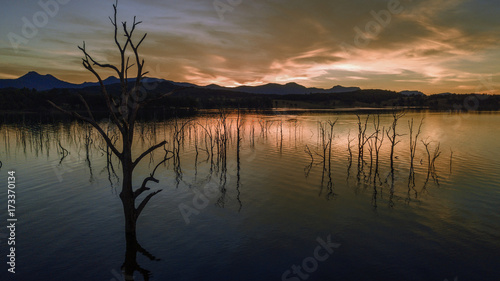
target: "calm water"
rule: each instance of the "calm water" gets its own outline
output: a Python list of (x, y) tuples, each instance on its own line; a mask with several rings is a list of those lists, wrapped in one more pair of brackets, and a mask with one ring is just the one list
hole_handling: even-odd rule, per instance
[[(151, 280), (452, 280), (498, 280), (500, 273), (500, 148), (498, 144), (500, 117), (499, 113), (459, 114), (424, 112), (407, 114), (398, 122), (399, 144), (395, 147), (394, 182), (391, 176), (388, 138), (384, 137), (379, 158), (379, 175), (375, 174), (367, 144), (364, 153), (364, 162), (358, 166), (357, 119), (355, 114), (278, 112), (269, 115), (247, 114), (242, 116), (240, 152), (237, 159), (236, 114), (229, 115), (226, 124), (228, 140), (226, 161), (211, 159), (208, 132), (215, 133), (220, 124), (216, 115), (177, 120), (177, 127), (189, 121), (178, 138), (180, 163), (168, 162), (158, 168), (156, 175), (160, 182), (149, 187), (164, 190), (152, 199), (139, 219), (137, 235), (141, 246), (160, 260), (152, 261), (138, 253), (137, 264), (151, 272)], [(122, 280), (120, 269), (125, 257), (122, 207), (118, 195), (120, 188), (120, 167), (115, 158), (112, 162), (117, 176), (106, 163), (106, 148), (96, 133), (77, 123), (37, 124), (23, 125), (19, 123), (2, 125), (0, 133), (0, 159), (3, 163), (0, 179), (2, 183), (0, 220), (6, 224), (7, 171), (15, 169), (17, 181), (16, 273), (13, 280)], [(137, 155), (152, 144), (167, 139), (169, 150), (176, 146), (173, 122), (150, 122), (139, 125), (135, 146)], [(426, 117), (416, 146), (414, 183), (410, 178), (408, 120), (413, 118), (417, 128), (422, 117)], [(330, 162), (323, 163), (320, 123), (339, 118), (335, 125)], [(164, 156), (159, 150), (151, 157), (146, 157), (133, 175), (138, 186)], [(435, 172), (428, 173), (427, 153), (420, 139), (429, 142), (431, 157), (439, 142), (441, 155), (435, 160)], [(13, 277), (6, 272), (6, 226), (1, 229), (1, 251), (4, 262), (0, 280)], [(381, 114), (379, 123), (387, 129), (391, 122), (392, 114)], [(374, 132), (371, 116), (366, 131), (369, 136)], [(350, 138), (353, 156), (350, 166), (348, 149)], [(321, 248), (329, 239), (333, 246), (329, 249)], [(62, 160), (62, 147), (69, 152)], [(144, 280), (138, 272), (135, 280)]]

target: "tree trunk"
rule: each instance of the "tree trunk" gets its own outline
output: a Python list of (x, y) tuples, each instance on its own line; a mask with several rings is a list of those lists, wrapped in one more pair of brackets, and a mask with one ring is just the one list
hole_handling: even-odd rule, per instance
[(135, 201), (134, 194), (132, 186), (132, 174), (133, 170), (131, 156), (131, 148), (125, 144), (124, 146), (122, 158), (122, 165), (123, 177), (122, 190), (120, 194), (120, 198), (122, 202), (124, 212), (125, 222), (125, 232), (127, 236), (131, 234), (134, 238), (136, 234), (136, 230), (137, 212), (135, 206)]

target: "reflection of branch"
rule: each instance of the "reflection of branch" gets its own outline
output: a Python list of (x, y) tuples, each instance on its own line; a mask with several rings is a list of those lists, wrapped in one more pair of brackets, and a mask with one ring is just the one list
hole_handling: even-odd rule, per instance
[(88, 125), (85, 126), (85, 130), (84, 145), (86, 154), (86, 158), (85, 160), (89, 169), (90, 177), (89, 181), (92, 182), (93, 182), (94, 178), (93, 177), (93, 171), (90, 158), (90, 147), (93, 143), (93, 141), (91, 137), (92, 131), (92, 127)]
[[(68, 149), (67, 151), (64, 147), (62, 147), (60, 140), (59, 140), (58, 144), (61, 149), (60, 155), (61, 153), (61, 158), (59, 162), (59, 166), (68, 154), (69, 155)], [(1, 164), (0, 166), (1, 168)]]
[(309, 155), (311, 159), (311, 160), (310, 164), (306, 165), (304, 169), (305, 174), (306, 178), (308, 177), (311, 170), (314, 162), (314, 158), (311, 151), (310, 150), (307, 144), (305, 147), (305, 153)]
[(453, 151), (450, 147), (450, 175), (452, 172), (452, 165), (453, 155)]
[(411, 196), (410, 194), (412, 189), (415, 193), (415, 199), (417, 199), (418, 195), (418, 193), (416, 189), (415, 188), (416, 184), (415, 183), (415, 173), (413, 167), (411, 167), (408, 179), (408, 196), (406, 200), (407, 203), (409, 204), (411, 201)]
[(421, 192), (426, 191), (426, 187), (430, 177), (430, 170), (428, 170), (427, 174), (426, 179), (423, 186), (421, 190)]
[(394, 183), (391, 183), (391, 186), (389, 198), (389, 207), (392, 208), (393, 208), (395, 204), (394, 203)]
[(374, 178), (373, 183), (373, 191), (372, 200), (372, 204), (375, 210), (377, 207), (377, 198), (378, 194), (377, 185), (377, 179), (378, 177), (379, 185), (382, 185), (382, 180), (381, 182), (380, 176), (378, 172), (378, 170), (375, 170)]
[(347, 180), (349, 180), (351, 165), (352, 167), (352, 162), (353, 156), (351, 143), (356, 139), (354, 138), (350, 139), (350, 131), (349, 129), (348, 138), (348, 146), (347, 150), (349, 154), (348, 159), (347, 176)]
[(220, 190), (221, 194), (217, 201), (216, 205), (222, 208), (226, 207), (225, 206), (225, 198), (227, 190), (226, 188), (227, 176), (226, 171), (227, 173), (227, 169), (222, 168), (221, 172), (220, 181)]
[(331, 172), (329, 169), (328, 173), (328, 177), (329, 179), (327, 184), (327, 188), (328, 192), (326, 198), (327, 196), (327, 200), (329, 200), (333, 198), (338, 194), (334, 193), (334, 187), (331, 174)]
[(121, 159), (122, 155), (116, 148), (110, 138), (97, 123), (93, 119), (86, 117), (80, 115), (80, 114), (63, 109), (52, 102), (50, 101), (46, 101), (50, 104), (55, 108), (62, 112), (72, 116), (78, 119), (86, 122), (90, 124), (95, 128), (96, 128), (114, 153)]
[(241, 142), (240, 131), (241, 129), (240, 110), (238, 106), (237, 131), (237, 182), (236, 186), (237, 194), (237, 200), (239, 204), (239, 208), (238, 212), (240, 212), (242, 208), (242, 202), (240, 198), (241, 193), (240, 190), (240, 148)]
[(137, 242), (137, 251), (142, 254), (146, 257), (152, 261), (159, 261), (162, 259), (157, 258), (152, 254), (146, 250)]
[(150, 280), (151, 275), (150, 271), (143, 268), (137, 263), (137, 253), (140, 253), (152, 261), (160, 261), (160, 259), (156, 257), (149, 252), (140, 245), (137, 240), (135, 234), (133, 235), (126, 235), (126, 246), (125, 259), (121, 267), (124, 280), (135, 280), (134, 275), (135, 270), (140, 273), (145, 281)]

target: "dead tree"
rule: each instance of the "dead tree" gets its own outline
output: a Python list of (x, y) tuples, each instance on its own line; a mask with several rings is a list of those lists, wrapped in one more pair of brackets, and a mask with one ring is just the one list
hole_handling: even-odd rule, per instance
[(311, 162), (307, 165), (306, 165), (304, 169), (306, 179), (308, 177), (314, 163), (314, 159), (313, 155), (308, 146), (309, 145), (306, 145), (304, 151), (311, 159)]
[(393, 163), (394, 156), (394, 152), (395, 146), (401, 141), (396, 141), (397, 137), (404, 136), (396, 133), (398, 132), (396, 131), (398, 120), (404, 116), (406, 112), (397, 112), (395, 111), (392, 113), (393, 119), (391, 126), (386, 130), (386, 134), (391, 144), (390, 157), (391, 174), (392, 172), (393, 174), (394, 161)]
[(363, 123), (360, 116), (356, 114), (358, 121), (358, 164), (357, 179), (359, 183), (361, 177), (361, 173), (365, 174), (364, 173), (364, 146), (371, 140), (374, 135), (374, 132), (371, 136), (367, 136), (366, 132), (368, 125), (369, 116), (368, 114), (366, 118)]
[(368, 119), (369, 119), (369, 115), (367, 115), (366, 119), (363, 124), (359, 115), (356, 115), (358, 120), (358, 159), (361, 159), (362, 162), (364, 158), (364, 147), (371, 138), (373, 135), (369, 137), (368, 138), (366, 134)]
[[(367, 144), (368, 144), (368, 149), (370, 157), (370, 162), (369, 171), (368, 180), (370, 180), (372, 175), (373, 165), (373, 159), (374, 143), (373, 139), (370, 139)], [(366, 178), (365, 179), (366, 181)]]
[[(114, 17), (109, 19), (114, 29), (114, 42), (119, 52), (120, 61), (118, 65), (97, 62), (88, 52), (85, 43), (78, 47), (83, 54), (82, 63), (85, 69), (92, 73), (100, 84), (100, 89), (105, 101), (110, 120), (117, 129), (121, 138), (122, 148), (118, 147), (103, 127), (96, 121), (88, 104), (82, 96), (79, 96), (87, 112), (87, 117), (74, 111), (67, 110), (49, 101), (51, 105), (57, 109), (93, 126), (98, 132), (114, 155), (119, 159), (122, 169), (122, 188), (119, 196), (122, 202), (125, 219), (125, 229), (127, 240), (135, 241), (137, 220), (147, 204), (161, 189), (150, 193), (142, 199), (140, 203), (136, 205), (137, 198), (149, 189), (148, 184), (152, 182), (159, 183), (154, 176), (156, 169), (147, 177), (143, 181), (139, 188), (132, 187), (133, 177), (133, 172), (142, 159), (165, 145), (166, 141), (159, 142), (137, 156), (132, 155), (132, 148), (134, 141), (134, 134), (137, 116), (140, 109), (149, 102), (156, 100), (173, 92), (154, 98), (143, 99), (145, 91), (141, 81), (147, 73), (143, 70), (145, 63), (139, 53), (139, 48), (146, 38), (147, 32), (137, 41), (133, 39), (135, 30), (140, 23), (135, 17), (131, 26), (127, 26), (127, 22), (122, 22), (120, 27), (117, 21), (117, 3), (113, 5), (114, 11)], [(99, 69), (112, 70), (117, 74), (121, 85), (119, 94), (109, 93), (98, 71)], [(135, 68), (135, 81), (129, 82), (129, 71)], [(121, 28), (126, 42), (119, 42), (119, 29)], [(162, 162), (166, 161), (165, 157)]]
[(380, 150), (382, 146), (385, 134), (384, 135), (385, 128), (380, 129), (380, 114), (374, 115), (373, 122), (374, 131), (373, 140), (373, 148), (375, 152), (375, 164), (373, 180), (373, 188), (372, 203), (374, 208), (377, 209), (377, 197), (378, 193), (377, 188), (377, 179), (379, 180), (380, 184), (382, 184), (379, 173), (379, 160)]
[(240, 109), (238, 105), (237, 118), (236, 126), (237, 130), (237, 154), (236, 152), (237, 160), (237, 182), (236, 186), (237, 194), (237, 200), (239, 204), (239, 213), (241, 210), (242, 206), (242, 202), (240, 198), (241, 193), (240, 190), (240, 183), (241, 179), (240, 174), (240, 167), (241, 169), (240, 162), (241, 164), (240, 157), (240, 150), (241, 142), (242, 138), (240, 132), (242, 128), (242, 122), (240, 114)]
[(409, 131), (409, 135), (410, 143), (409, 141), (410, 151), (410, 171), (413, 171), (413, 164), (416, 150), (417, 140), (418, 142), (418, 137), (421, 131), (421, 128), (423, 124), (423, 118), (421, 119), (420, 124), (416, 133), (414, 137), (413, 136), (413, 124), (414, 126), (413, 118), (412, 118), (408, 121)]
[(380, 127), (380, 116), (378, 113), (374, 118), (374, 131), (375, 131), (373, 136), (374, 140), (375, 160), (375, 174), (374, 181), (376, 180), (375, 179), (378, 174), (379, 158), (380, 150), (382, 146), (384, 138), (384, 132), (385, 128), (384, 126), (381, 130)]
[(320, 196), (322, 192), (325, 176), (325, 171), (328, 177), (327, 188), (328, 192), (327, 199), (331, 199), (336, 195), (333, 191), (333, 185), (331, 173), (332, 144), (334, 139), (334, 127), (338, 120), (337, 118), (335, 121), (319, 122), (319, 125), (321, 137), (322, 151), (323, 155), (319, 155), (323, 158), (323, 166), (321, 183)]
[(423, 139), (422, 142), (425, 147), (428, 157), (428, 173), (430, 172), (431, 175), (437, 179), (436, 173), (435, 162), (437, 158), (441, 155), (440, 147), (440, 143), (438, 143), (432, 155), (432, 157), (429, 148), (429, 146), (432, 141), (428, 141), (426, 138), (425, 142)]
[[(155, 173), (158, 167), (173, 156), (168, 157), (169, 151), (165, 149), (166, 140), (162, 141), (150, 147), (137, 156), (132, 154), (136, 121), (139, 109), (151, 102), (162, 98), (173, 93), (173, 91), (156, 97), (146, 97), (146, 90), (142, 85), (142, 80), (148, 72), (143, 71), (145, 62), (139, 54), (139, 48), (146, 38), (147, 34), (142, 35), (138, 41), (133, 39), (135, 30), (140, 23), (135, 17), (131, 26), (127, 26), (127, 22), (122, 22), (120, 27), (117, 20), (117, 2), (113, 5), (114, 15), (110, 20), (114, 30), (114, 42), (119, 52), (119, 61), (118, 65), (97, 62), (87, 51), (85, 43), (78, 47), (83, 54), (82, 63), (85, 69), (92, 73), (99, 82), (101, 92), (104, 98), (111, 123), (115, 126), (121, 141), (121, 148), (117, 146), (112, 134), (106, 131), (102, 125), (95, 119), (89, 106), (80, 94), (80, 99), (87, 112), (86, 116), (76, 112), (67, 110), (49, 101), (52, 106), (59, 110), (93, 126), (104, 140), (107, 146), (120, 162), (122, 170), (122, 186), (119, 196), (121, 200), (124, 212), (127, 249), (122, 270), (126, 280), (132, 280), (134, 271), (138, 271), (143, 275), (145, 280), (149, 279), (149, 273), (138, 265), (136, 261), (136, 253), (140, 252), (149, 258), (153, 257), (137, 244), (136, 233), (136, 226), (138, 218), (152, 197), (163, 190), (159, 189), (146, 195), (137, 206), (135, 201), (145, 192), (150, 190), (149, 183), (154, 182), (158, 184), (159, 180), (155, 178)], [(165, 156), (156, 166), (150, 175), (143, 180), (141, 186), (137, 188), (132, 187), (134, 170), (143, 159), (161, 147), (165, 150)], [(98, 71), (103, 69), (114, 71), (120, 80), (120, 92), (112, 93), (108, 91)], [(135, 78), (129, 82), (129, 70), (135, 70)], [(119, 40), (119, 29), (122, 29), (125, 40)]]

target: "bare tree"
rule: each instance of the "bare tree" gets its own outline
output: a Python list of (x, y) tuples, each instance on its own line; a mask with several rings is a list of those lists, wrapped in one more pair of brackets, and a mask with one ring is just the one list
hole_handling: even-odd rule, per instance
[[(119, 196), (122, 202), (125, 219), (125, 229), (127, 240), (136, 240), (136, 226), (137, 220), (151, 198), (163, 190), (160, 189), (150, 193), (136, 206), (136, 199), (151, 188), (147, 186), (151, 182), (159, 183), (154, 175), (159, 165), (168, 160), (167, 156), (168, 152), (165, 148), (165, 157), (154, 169), (150, 175), (144, 179), (141, 186), (137, 188), (132, 187), (133, 177), (133, 172), (143, 158), (149, 155), (159, 148), (164, 147), (167, 141), (162, 141), (150, 147), (135, 158), (131, 151), (134, 141), (134, 134), (137, 116), (140, 108), (152, 101), (173, 93), (171, 92), (155, 98), (142, 99), (145, 90), (141, 82), (147, 73), (143, 70), (145, 63), (139, 53), (139, 48), (146, 38), (147, 32), (137, 41), (133, 39), (136, 28), (142, 21), (136, 21), (135, 16), (131, 27), (127, 26), (127, 22), (122, 22), (120, 27), (117, 21), (117, 2), (113, 5), (114, 15), (110, 20), (114, 30), (114, 42), (120, 54), (120, 61), (117, 66), (107, 63), (101, 63), (95, 60), (88, 52), (85, 43), (78, 47), (83, 53), (82, 63), (85, 68), (95, 76), (99, 82), (101, 92), (105, 100), (111, 123), (118, 129), (122, 147), (118, 146), (109, 131), (96, 121), (89, 106), (80, 94), (80, 100), (84, 105), (87, 112), (87, 117), (75, 111), (69, 111), (49, 101), (49, 103), (57, 109), (93, 126), (104, 140), (111, 151), (120, 161), (122, 169), (122, 188)], [(98, 71), (104, 69), (112, 70), (118, 75), (121, 87), (119, 94), (108, 92)], [(129, 83), (129, 73), (132, 69), (136, 70), (135, 81)], [(119, 29), (121, 28), (126, 42), (119, 42)]]
[(381, 130), (380, 127), (380, 116), (378, 113), (374, 118), (373, 122), (374, 128), (375, 131), (373, 136), (374, 140), (375, 160), (375, 176), (379, 175), (378, 174), (378, 170), (379, 158), (380, 150), (382, 146), (384, 138), (384, 132), (385, 128), (384, 126)]
[(429, 148), (430, 143), (432, 143), (432, 141), (428, 141), (426, 138), (425, 142), (423, 139), (422, 142), (425, 147), (428, 157), (428, 173), (430, 172), (431, 175), (435, 176), (436, 174), (435, 162), (437, 158), (441, 155), (440, 147), (440, 143), (437, 144), (432, 155), (432, 157)]
[[(236, 185), (237, 195), (237, 200), (239, 204), (239, 213), (241, 210), (242, 206), (242, 202), (240, 198), (241, 194), (240, 189), (240, 180), (241, 182), (240, 171), (241, 167), (240, 162), (241, 164), (240, 157), (240, 151), (242, 136), (241, 138), (242, 122), (240, 114), (240, 109), (238, 105), (237, 118), (236, 124), (237, 132), (237, 154), (236, 152), (237, 160), (237, 181)], [(282, 137), (281, 140), (282, 142)]]
[(401, 118), (405, 115), (405, 112), (399, 112), (394, 111), (392, 114), (393, 118), (393, 121), (390, 127), (386, 130), (386, 134), (388, 138), (391, 143), (390, 157), (391, 173), (393, 173), (393, 167), (394, 151), (395, 147), (400, 141), (396, 140), (398, 136), (403, 136), (399, 134), (398, 135), (396, 131), (398, 120)]
[(416, 133), (414, 137), (413, 136), (413, 124), (414, 126), (413, 118), (409, 119), (411, 120), (408, 120), (410, 143), (409, 141), (410, 149), (410, 171), (413, 171), (413, 164), (416, 150), (417, 140), (418, 142), (418, 137), (421, 131), (421, 126), (422, 128), (424, 118), (421, 119), (420, 124)]
[(371, 140), (375, 134), (376, 133), (374, 133), (369, 136), (367, 136), (366, 131), (368, 126), (368, 122), (370, 115), (367, 115), (366, 119), (362, 123), (361, 118), (358, 114), (356, 114), (358, 121), (358, 158), (357, 169), (358, 167), (357, 176), (357, 180), (359, 183), (361, 176), (362, 172), (364, 175), (364, 147), (367, 143), (371, 146), (369, 147), (370, 151), (371, 157), (373, 156), (372, 152), (373, 146), (371, 142)]
[(304, 151), (311, 159), (311, 162), (307, 165), (306, 165), (304, 169), (306, 179), (308, 177), (314, 163), (314, 157), (310, 149), (309, 149), (308, 145), (306, 145)]
[(358, 120), (358, 157), (362, 162), (364, 158), (364, 147), (373, 136), (373, 134), (369, 136), (366, 135), (367, 126), (368, 122), (370, 116), (368, 114), (364, 122), (363, 124), (359, 115), (356, 115)]
[(321, 138), (322, 150), (323, 155), (317, 154), (323, 158), (323, 164), (320, 194), (322, 193), (325, 176), (325, 171), (328, 177), (327, 188), (328, 192), (327, 195), (327, 199), (331, 199), (336, 195), (333, 191), (333, 183), (331, 173), (332, 144), (335, 136), (334, 133), (334, 127), (338, 120), (337, 118), (335, 121), (319, 122), (319, 126)]

